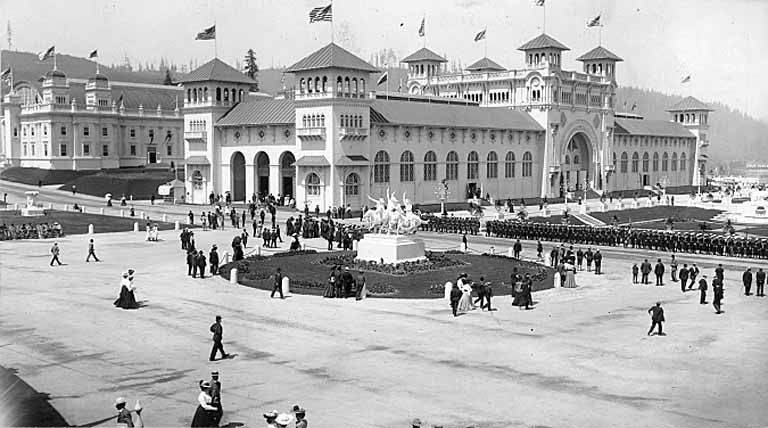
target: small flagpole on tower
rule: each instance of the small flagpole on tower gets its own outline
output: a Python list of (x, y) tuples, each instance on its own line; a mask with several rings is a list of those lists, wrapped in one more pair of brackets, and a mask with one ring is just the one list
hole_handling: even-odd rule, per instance
[(54, 71), (57, 70), (57, 54), (55, 49), (54, 48), (53, 55), (53, 69)]
[(216, 25), (216, 20), (214, 20), (214, 27), (215, 31), (214, 38), (214, 58), (217, 58), (217, 46), (218, 40), (217, 42), (218, 37)]
[(333, 10), (333, 4), (332, 0), (331, 0), (330, 4), (331, 12), (332, 15), (331, 16), (330, 23), (331, 21), (331, 43), (334, 43), (334, 29)]
[(484, 30), (484, 57), (487, 58), (487, 26)]
[(545, 33), (546, 33), (546, 2), (542, 2), (543, 16), (543, 23), (542, 32)]
[(426, 13), (424, 11), (423, 14), (423, 18), (422, 23), (423, 21), (424, 25), (423, 47), (426, 48), (427, 40), (425, 22)]

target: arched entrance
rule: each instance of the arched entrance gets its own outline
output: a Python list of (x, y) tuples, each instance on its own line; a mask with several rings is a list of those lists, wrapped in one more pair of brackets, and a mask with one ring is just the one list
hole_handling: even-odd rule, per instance
[(269, 193), (269, 156), (264, 152), (257, 153), (255, 161), (257, 186), (256, 187), (258, 197), (266, 197)]
[(360, 191), (360, 187), (361, 183), (360, 177), (357, 173), (353, 172), (346, 176), (344, 183), (344, 205), (349, 204), (353, 209), (357, 209), (361, 207)]
[(296, 175), (295, 156), (290, 152), (287, 151), (282, 153), (280, 159), (280, 192), (284, 197), (295, 198), (296, 182)]
[(232, 201), (245, 201), (246, 181), (245, 160), (244, 155), (240, 152), (235, 152), (232, 156), (230, 163), (231, 165), (231, 183)]
[(590, 181), (595, 179), (591, 175), (592, 166), (591, 163), (591, 146), (588, 138), (583, 132), (578, 132), (572, 136), (565, 147), (561, 168), (562, 174), (561, 184), (564, 190), (570, 192), (581, 190), (586, 190), (590, 185)]

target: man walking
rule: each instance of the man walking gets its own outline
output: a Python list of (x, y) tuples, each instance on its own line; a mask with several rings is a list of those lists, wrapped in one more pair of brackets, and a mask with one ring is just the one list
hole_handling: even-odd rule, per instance
[(520, 255), (522, 250), (522, 245), (519, 239), (517, 239), (514, 244), (513, 246), (514, 258), (516, 259), (520, 259)]
[(700, 271), (696, 264), (694, 263), (689, 269), (689, 283), (688, 290), (692, 290), (693, 287), (698, 276), (700, 272)]
[(763, 268), (759, 268), (759, 269), (755, 276), (756, 276), (756, 288), (757, 286), (756, 296), (763, 297), (765, 296), (764, 291), (764, 287), (766, 280), (766, 274), (763, 270)]
[(50, 250), (51, 254), (52, 254), (52, 258), (50, 262), (50, 266), (53, 266), (54, 261), (58, 263), (59, 266), (63, 264), (59, 261), (60, 249), (58, 243), (54, 243)]
[(723, 284), (721, 280), (716, 277), (713, 281), (713, 290), (714, 296), (713, 301), (713, 305), (716, 311), (716, 314), (720, 314), (724, 311), (721, 310), (721, 303), (724, 296)]
[(223, 410), (221, 402), (221, 384), (219, 380), (219, 371), (211, 371), (211, 382), (210, 380), (211, 387), (210, 393), (211, 399), (211, 406), (216, 407), (217, 411), (213, 418), (214, 425), (219, 427), (219, 423), (223, 415)]
[(602, 273), (602, 254), (601, 254), (599, 249), (597, 249), (593, 257), (594, 262), (595, 266), (595, 274), (598, 275)]
[(210, 354), (209, 361), (214, 361), (218, 350), (221, 354), (223, 359), (229, 358), (229, 355), (225, 353), (222, 342), (223, 336), (223, 328), (221, 324), (222, 317), (217, 314), (215, 323), (210, 326), (210, 332), (213, 333), (213, 346)]
[(656, 286), (662, 286), (663, 284), (663, 276), (665, 269), (664, 265), (661, 261), (661, 259), (657, 259), (657, 263), (654, 268), (654, 273), (656, 277)]
[(658, 326), (658, 331), (657, 335), (661, 336), (665, 335), (662, 330), (662, 324), (665, 320), (664, 316), (664, 312), (660, 302), (656, 302), (656, 305), (650, 308), (648, 312), (651, 316), (652, 323), (647, 335), (651, 336), (653, 331), (656, 326)]
[(677, 282), (677, 276), (678, 266), (677, 261), (674, 254), (671, 257), (670, 267), (671, 273), (671, 278), (672, 282)]
[[(686, 292), (686, 288), (690, 273), (687, 264), (684, 264), (683, 268), (680, 270), (679, 275), (680, 280), (681, 284), (681, 290), (684, 294)], [(690, 281), (693, 282), (693, 279)]]
[(219, 258), (217, 251), (217, 246), (214, 244), (211, 249), (209, 256), (210, 272), (212, 276), (218, 274)]
[(200, 250), (198, 254), (195, 259), (197, 271), (199, 272), (199, 276), (201, 280), (205, 278), (206, 258), (203, 250)]
[(275, 292), (279, 292), (281, 299), (284, 299), (282, 288), (282, 284), (283, 276), (280, 268), (278, 267), (274, 275), (274, 280), (273, 289), (271, 293), (270, 298), (274, 298)]
[(89, 262), (91, 257), (93, 257), (96, 262), (100, 261), (96, 255), (95, 253), (94, 240), (90, 238), (88, 248), (88, 254), (85, 262)]
[(699, 280), (700, 300), (700, 304), (706, 304), (706, 294), (708, 287), (707, 281), (706, 280), (707, 276), (703, 275), (701, 279)]
[(751, 268), (747, 268), (745, 272), (743, 274), (742, 278), (746, 296), (750, 296), (751, 294), (752, 278)]

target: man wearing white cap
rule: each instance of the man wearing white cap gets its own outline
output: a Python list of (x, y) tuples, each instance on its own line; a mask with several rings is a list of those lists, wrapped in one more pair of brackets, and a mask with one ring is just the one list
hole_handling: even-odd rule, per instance
[(281, 428), (285, 428), (291, 423), (293, 418), (289, 415), (284, 413), (280, 413), (275, 420), (275, 423), (277, 427)]
[(274, 411), (267, 412), (263, 414), (264, 419), (265, 418), (267, 425), (268, 428), (277, 428), (277, 424), (275, 422), (276, 417), (277, 419), (278, 413), (276, 410), (272, 410)]
[(115, 401), (115, 406), (118, 412), (116, 423), (120, 426), (123, 426), (131, 428), (143, 428), (144, 426), (141, 416), (142, 407), (137, 399), (134, 409), (136, 416), (136, 422), (135, 425), (131, 413), (131, 411), (126, 408), (126, 400), (122, 397), (118, 397)]

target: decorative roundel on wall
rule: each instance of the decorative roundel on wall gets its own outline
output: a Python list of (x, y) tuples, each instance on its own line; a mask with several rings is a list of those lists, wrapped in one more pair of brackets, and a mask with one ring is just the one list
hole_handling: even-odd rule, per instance
[(384, 138), (386, 134), (386, 133), (382, 128), (379, 132), (379, 136), (382, 138)]
[(284, 134), (286, 138), (290, 137), (291, 133), (292, 132), (288, 129), (287, 128), (284, 132)]
[(428, 136), (431, 140), (434, 136), (434, 135), (433, 131), (430, 130), (428, 134)]
[(234, 136), (237, 139), (239, 139), (241, 135), (240, 132), (241, 131), (235, 131)]
[(266, 133), (262, 130), (260, 130), (258, 134), (259, 138), (264, 138), (265, 134)]
[(496, 137), (495, 133), (491, 133), (490, 136), (490, 138), (492, 141), (496, 139)]
[(409, 130), (406, 130), (404, 133), (405, 138), (410, 138), (410, 134), (411, 135)]
[(476, 134), (477, 133), (473, 132), (471, 134), (471, 139), (474, 140), (476, 139)]
[(450, 133), (450, 137), (453, 141), (456, 137), (456, 135), (455, 131), (453, 131)]

